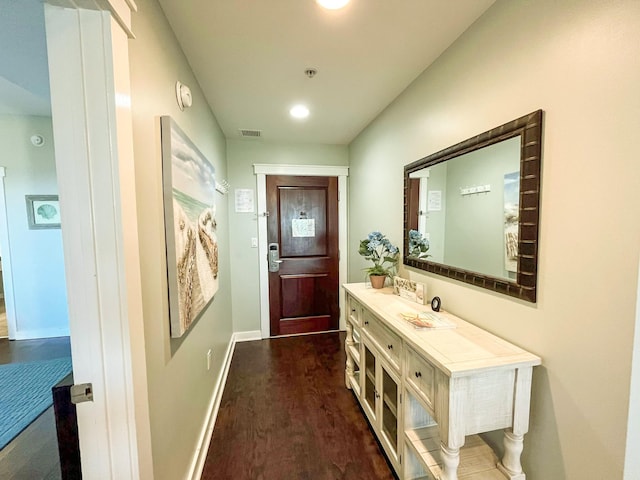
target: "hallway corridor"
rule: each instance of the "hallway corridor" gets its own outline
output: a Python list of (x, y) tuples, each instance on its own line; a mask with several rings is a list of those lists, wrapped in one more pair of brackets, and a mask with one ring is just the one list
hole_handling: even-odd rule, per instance
[(309, 479), (320, 480), (351, 479), (394, 479), (393, 475), (351, 391), (345, 388), (344, 379), (345, 356), (343, 348), (344, 333), (329, 333), (240, 343), (236, 346), (203, 474), (202, 480), (234, 479), (241, 480)]

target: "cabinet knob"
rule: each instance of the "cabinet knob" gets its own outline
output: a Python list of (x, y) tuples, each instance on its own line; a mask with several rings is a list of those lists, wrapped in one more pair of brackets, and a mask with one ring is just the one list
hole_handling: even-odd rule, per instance
[(418, 378), (420, 378), (422, 376), (421, 373), (422, 372), (416, 371), (415, 373), (415, 377)]
[(392, 344), (388, 344), (387, 347), (390, 351), (391, 350), (393, 349), (393, 345)]

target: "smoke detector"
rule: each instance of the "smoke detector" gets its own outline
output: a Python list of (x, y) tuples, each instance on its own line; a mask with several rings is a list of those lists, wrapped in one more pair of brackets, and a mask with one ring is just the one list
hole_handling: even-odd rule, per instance
[(30, 138), (31, 143), (35, 146), (37, 147), (41, 147), (44, 145), (45, 141), (43, 136), (38, 134), (33, 134)]
[(316, 68), (314, 68), (310, 67), (310, 68), (305, 69), (304, 74), (309, 78), (313, 78), (318, 72)]
[(190, 88), (186, 85), (177, 80), (176, 85), (176, 99), (179, 107), (181, 111), (192, 106), (192, 94)]

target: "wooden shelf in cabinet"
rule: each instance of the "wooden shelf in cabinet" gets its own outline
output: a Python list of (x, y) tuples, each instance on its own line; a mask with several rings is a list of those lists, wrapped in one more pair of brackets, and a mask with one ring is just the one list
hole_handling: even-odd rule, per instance
[(353, 390), (357, 397), (360, 397), (360, 371), (356, 371), (352, 376), (349, 376), (349, 380), (351, 385), (352, 390)]
[[(458, 468), (458, 476), (460, 480), (507, 480), (505, 476), (497, 467), (498, 460), (492, 449), (482, 439), (479, 435), (467, 436), (464, 446), (460, 450), (460, 464)], [(438, 433), (438, 426), (431, 426), (405, 431), (405, 445), (412, 449), (415, 455), (421, 462), (424, 468), (436, 478), (440, 478), (442, 466), (440, 441)]]
[(397, 410), (396, 399), (395, 399), (385, 393), (383, 395), (383, 400), (391, 412), (394, 417), (397, 418)]
[(383, 386), (383, 400), (384, 404), (386, 404), (393, 416), (397, 419), (398, 415), (397, 408), (397, 400), (398, 402), (397, 394), (398, 384), (394, 381), (392, 382), (385, 382)]
[(383, 416), (382, 421), (382, 432), (386, 439), (390, 444), (394, 452), (397, 452), (398, 436), (398, 431), (397, 420), (395, 417), (387, 416)]
[(348, 348), (349, 353), (354, 361), (359, 367), (360, 365), (360, 355), (359, 346), (357, 345), (352, 345), (348, 346)]
[(366, 368), (366, 374), (367, 378), (371, 381), (373, 385), (376, 385), (375, 373), (372, 368)]

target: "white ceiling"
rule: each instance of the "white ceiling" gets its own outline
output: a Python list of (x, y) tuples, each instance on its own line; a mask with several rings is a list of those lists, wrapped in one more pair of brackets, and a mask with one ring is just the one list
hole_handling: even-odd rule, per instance
[(51, 116), (51, 110), (49, 95), (39, 96), (24, 88), (7, 80), (4, 76), (0, 75), (0, 114), (19, 115)]
[(22, 114), (51, 116), (44, 16), (42, 0), (0, 0), (0, 114)]
[[(263, 140), (335, 144), (348, 144), (365, 127), (481, 15), (496, 0), (354, 0), (343, 10), (329, 12), (310, 0), (159, 0), (217, 119), (228, 138), (240, 138), (239, 129), (261, 130)], [(0, 113), (50, 115), (47, 62), (42, 0), (0, 0)], [(310, 118), (302, 121), (292, 119), (287, 112), (297, 102), (307, 104), (311, 111)], [(304, 70), (309, 67), (317, 68), (318, 74), (312, 79), (305, 77)]]
[[(354, 0), (343, 10), (329, 12), (310, 0), (159, 0), (213, 111), (227, 138), (240, 138), (239, 129), (258, 129), (265, 140), (339, 144), (348, 144), (367, 125), (478, 18), (495, 0)], [(294, 121), (288, 114), (289, 107), (298, 102), (308, 104), (311, 116), (303, 121)], [(317, 68), (318, 74), (310, 80), (303, 74), (307, 67)]]

